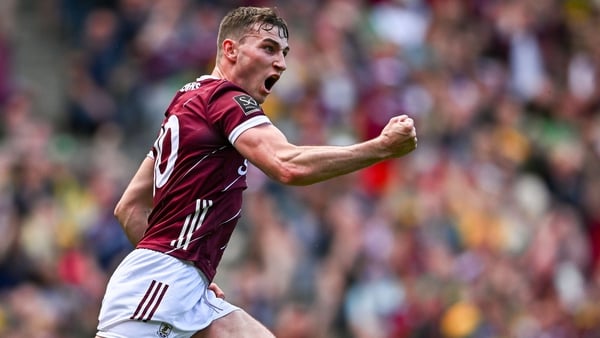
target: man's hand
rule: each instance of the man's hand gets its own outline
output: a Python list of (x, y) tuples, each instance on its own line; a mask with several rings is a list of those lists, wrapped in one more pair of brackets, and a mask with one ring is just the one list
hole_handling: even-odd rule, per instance
[(401, 115), (392, 118), (384, 128), (381, 133), (380, 138), (384, 147), (384, 149), (390, 152), (390, 157), (399, 157), (405, 155), (417, 148), (417, 142), (416, 131), (413, 119), (405, 115)]
[(214, 292), (217, 298), (225, 299), (225, 295), (224, 293), (216, 283), (212, 282), (209, 286), (208, 289)]

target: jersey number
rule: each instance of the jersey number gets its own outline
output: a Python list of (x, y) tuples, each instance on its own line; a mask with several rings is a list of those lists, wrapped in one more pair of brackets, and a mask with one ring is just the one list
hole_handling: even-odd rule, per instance
[[(173, 172), (178, 155), (179, 141), (179, 122), (177, 116), (171, 115), (166, 122), (161, 128), (159, 135), (154, 145), (156, 152), (156, 157), (154, 167), (154, 185), (155, 189), (159, 189), (166, 184)], [(213, 204), (212, 200), (197, 199), (194, 213), (187, 216), (184, 223), (178, 238), (169, 243), (177, 249), (187, 250), (189, 244), (193, 241), (192, 236), (195, 231), (200, 228), (206, 216), (208, 210)]]
[(156, 152), (156, 157), (154, 166), (155, 188), (160, 188), (164, 186), (173, 172), (176, 160), (177, 160), (179, 143), (179, 122), (177, 116), (171, 115), (166, 122), (161, 128), (159, 135), (154, 145)]

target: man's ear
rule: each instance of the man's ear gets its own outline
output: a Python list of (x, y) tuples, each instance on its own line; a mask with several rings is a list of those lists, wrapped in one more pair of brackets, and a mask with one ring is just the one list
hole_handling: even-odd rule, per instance
[(223, 56), (229, 60), (233, 62), (235, 62), (237, 58), (237, 52), (238, 54), (237, 45), (233, 40), (229, 39), (225, 39), (222, 46)]

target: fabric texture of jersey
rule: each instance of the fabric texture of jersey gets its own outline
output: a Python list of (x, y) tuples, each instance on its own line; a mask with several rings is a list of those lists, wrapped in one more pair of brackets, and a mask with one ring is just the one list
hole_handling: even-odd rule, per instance
[(151, 153), (155, 160), (153, 209), (149, 217), (149, 227), (137, 247), (155, 250), (192, 263), (200, 269), (210, 281), (215, 277), (217, 266), (240, 216), (243, 191), (246, 187), (247, 161), (233, 146), (238, 136), (248, 129), (262, 124), (271, 123), (258, 103), (240, 88), (225, 80), (205, 76), (184, 86), (176, 95), (167, 109), (163, 123)]
[(214, 292), (207, 289), (209, 281), (192, 263), (182, 261), (168, 255), (145, 249), (136, 249), (131, 252), (120, 264), (110, 279), (99, 316), (98, 336), (107, 338), (154, 337), (182, 338), (189, 337), (208, 326), (211, 322), (224, 316), (239, 308), (215, 296)]

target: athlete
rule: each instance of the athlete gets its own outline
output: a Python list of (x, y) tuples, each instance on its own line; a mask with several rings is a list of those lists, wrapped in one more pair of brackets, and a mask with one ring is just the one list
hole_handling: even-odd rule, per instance
[(277, 182), (290, 185), (307, 185), (352, 172), (384, 160), (403, 156), (416, 148), (417, 138), (412, 119), (405, 115), (392, 118), (377, 138), (348, 146), (299, 146), (290, 144), (264, 113), (261, 106), (286, 68), (285, 57), (289, 50), (287, 24), (272, 8), (240, 7), (228, 13), (222, 20), (219, 28), (216, 64), (212, 74), (203, 76), (181, 88), (167, 109), (163, 123), (151, 151), (143, 161), (115, 208), (115, 215), (136, 247), (120, 264), (109, 281), (100, 312), (97, 337), (236, 337), (275, 337), (270, 331), (246, 312), (224, 300), (220, 289), (213, 282), (218, 265), (241, 213), (243, 191), (246, 187), (246, 174), (249, 161)]

